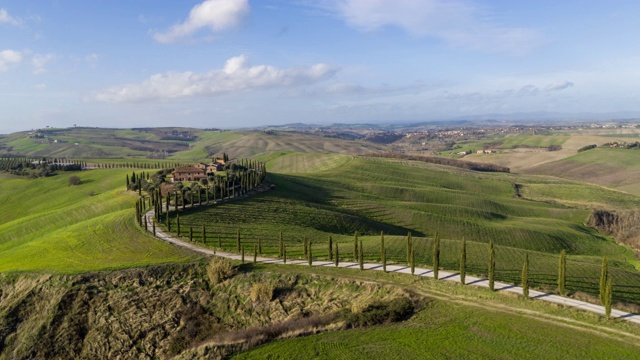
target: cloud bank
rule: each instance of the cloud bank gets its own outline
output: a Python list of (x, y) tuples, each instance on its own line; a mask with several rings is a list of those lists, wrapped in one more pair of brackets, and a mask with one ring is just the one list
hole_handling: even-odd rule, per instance
[(330, 78), (336, 73), (337, 69), (326, 64), (318, 64), (305, 68), (291, 68), (279, 69), (269, 65), (247, 66), (247, 56), (241, 55), (227, 60), (223, 68), (206, 73), (180, 72), (170, 72), (154, 75), (138, 84), (130, 84), (110, 88), (98, 94), (95, 99), (102, 102), (136, 102), (163, 99), (171, 99), (201, 96), (214, 96), (235, 93), (306, 85), (310, 85)]
[(333, 12), (350, 26), (366, 32), (373, 31), (389, 26), (397, 27), (415, 36), (438, 38), (451, 46), (517, 55), (525, 54), (540, 44), (539, 34), (533, 29), (506, 26), (497, 22), (470, 3), (459, 0), (405, 0), (401, 1), (387, 0), (332, 0), (324, 3), (324, 7)]
[(0, 9), (0, 24), (7, 24), (17, 26), (21, 24), (21, 20), (11, 17), (8, 13), (6, 9)]
[(188, 17), (184, 22), (174, 25), (165, 32), (157, 32), (153, 34), (154, 39), (161, 43), (172, 43), (189, 37), (204, 28), (208, 28), (214, 32), (220, 32), (237, 26), (250, 11), (248, 0), (207, 0), (193, 7)]
[(4, 50), (0, 51), (0, 73), (8, 70), (9, 65), (21, 62), (23, 58), (23, 56), (20, 52), (8, 49), (9, 50)]

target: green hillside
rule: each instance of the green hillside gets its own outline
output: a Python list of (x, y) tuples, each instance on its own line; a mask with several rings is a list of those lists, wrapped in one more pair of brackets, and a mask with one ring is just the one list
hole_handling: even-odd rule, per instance
[[(614, 281), (620, 289), (629, 289), (615, 294), (618, 299), (640, 303), (640, 274), (634, 268), (633, 253), (583, 224), (590, 212), (588, 208), (590, 197), (618, 206), (639, 206), (639, 198), (597, 187), (553, 180), (557, 184), (586, 194), (581, 204), (568, 195), (573, 191), (554, 193), (556, 203), (547, 202), (541, 189), (550, 188), (548, 179), (508, 174), (479, 173), (460, 169), (410, 161), (358, 157), (341, 166), (326, 171), (296, 174), (271, 174), (270, 178), (276, 189), (270, 192), (211, 207), (189, 210), (181, 216), (182, 232), (193, 226), (195, 241), (201, 241), (201, 225), (207, 224), (209, 245), (214, 247), (219, 239), (224, 249), (235, 250), (238, 229), (245, 245), (250, 249), (260, 240), (265, 254), (274, 255), (278, 254), (277, 241), (281, 230), (291, 257), (302, 257), (302, 245), (304, 236), (314, 243), (313, 252), (317, 258), (328, 258), (327, 241), (330, 234), (339, 245), (342, 259), (353, 259), (353, 232), (360, 233), (368, 259), (379, 261), (379, 232), (385, 231), (388, 257), (393, 262), (406, 263), (406, 234), (411, 231), (415, 242), (416, 260), (430, 266), (432, 237), (437, 233), (443, 238), (442, 264), (445, 268), (457, 269), (460, 240), (464, 237), (469, 243), (469, 270), (478, 274), (486, 273), (487, 243), (493, 239), (497, 245), (498, 277), (509, 282), (518, 282), (524, 254), (528, 252), (532, 261), (532, 282), (538, 286), (554, 287), (558, 253), (564, 249), (569, 255), (569, 288), (596, 294), (601, 256), (610, 258)], [(516, 197), (514, 183), (520, 184), (528, 196), (546, 201), (535, 201)]]
[(638, 195), (640, 191), (640, 151), (635, 150), (604, 148), (597, 148), (592, 150), (582, 152), (562, 160), (542, 165), (526, 170), (527, 173), (552, 175), (567, 179), (582, 181), (622, 190)]
[[(76, 272), (137, 266), (159, 263), (178, 262), (196, 259), (197, 255), (163, 243), (144, 233), (133, 224), (135, 196), (124, 191), (124, 178), (131, 170), (92, 170), (76, 173), (67, 173), (48, 178), (32, 179), (5, 177), (1, 178), (0, 208), (0, 272), (13, 271), (37, 271)], [(81, 185), (68, 187), (68, 177), (76, 175), (82, 179)]]

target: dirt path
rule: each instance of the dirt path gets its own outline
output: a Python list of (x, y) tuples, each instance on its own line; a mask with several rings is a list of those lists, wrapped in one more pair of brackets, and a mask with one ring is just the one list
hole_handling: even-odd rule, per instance
[[(553, 303), (599, 314), (605, 316), (605, 307), (569, 298), (530, 289), (529, 298)], [(198, 246), (175, 238), (156, 227), (156, 237), (171, 244), (210, 256), (218, 256), (241, 261), (241, 255), (223, 251), (216, 251)], [(640, 325), (640, 315), (612, 309), (611, 317), (632, 322)], [(509, 292), (522, 295), (522, 288), (514, 285), (500, 282), (494, 282), (494, 290), (501, 292)], [(464, 284), (489, 288), (488, 279), (466, 275)], [(439, 270), (439, 279), (449, 281), (460, 282), (459, 273)], [(387, 265), (387, 272), (411, 274), (411, 267), (398, 265)], [(263, 257), (256, 257), (256, 262), (284, 265), (283, 259)], [(433, 271), (427, 268), (415, 267), (414, 276), (433, 277)], [(365, 263), (362, 267), (366, 270), (383, 271), (382, 265), (375, 263)], [(308, 260), (287, 260), (286, 265), (299, 266), (309, 266)], [(359, 263), (340, 261), (339, 268), (348, 268), (359, 269)], [(335, 267), (334, 261), (313, 261), (312, 266)], [(154, 220), (155, 213), (153, 210), (146, 213), (148, 226), (147, 230), (151, 230), (151, 225)]]

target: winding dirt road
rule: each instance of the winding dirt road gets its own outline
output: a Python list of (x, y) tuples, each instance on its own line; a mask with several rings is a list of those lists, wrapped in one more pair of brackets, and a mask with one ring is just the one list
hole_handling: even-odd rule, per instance
[[(605, 316), (605, 307), (557, 295), (542, 292), (530, 289), (529, 294), (530, 298), (549, 302), (596, 313)], [(241, 261), (241, 255), (222, 251), (214, 251), (210, 249), (201, 247), (195, 244), (180, 240), (173, 237), (156, 227), (156, 237), (171, 244), (210, 256), (218, 256)], [(640, 324), (640, 315), (612, 309), (611, 313), (612, 317)], [(494, 290), (501, 292), (509, 292), (522, 295), (522, 288), (514, 285), (500, 282), (494, 282)], [(465, 284), (489, 288), (488, 279), (479, 278), (466, 274)], [(459, 273), (439, 270), (439, 279), (449, 281), (460, 282)], [(411, 267), (398, 265), (387, 265), (387, 272), (411, 274)], [(256, 262), (284, 265), (283, 259), (263, 257), (261, 256), (256, 258)], [(415, 267), (414, 276), (434, 277), (432, 269)], [(365, 270), (382, 271), (382, 265), (375, 263), (366, 263), (362, 266)], [(309, 266), (307, 260), (291, 260), (286, 261), (286, 265), (299, 266)], [(359, 269), (359, 263), (340, 261), (339, 268), (348, 268)], [(335, 267), (334, 261), (313, 261), (312, 266)], [(150, 230), (155, 214), (153, 210), (146, 213), (148, 226), (147, 230)]]

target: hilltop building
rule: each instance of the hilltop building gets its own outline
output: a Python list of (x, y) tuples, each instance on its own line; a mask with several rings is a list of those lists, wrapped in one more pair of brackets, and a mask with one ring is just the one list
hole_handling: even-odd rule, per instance
[(173, 182), (194, 181), (198, 181), (202, 179), (206, 179), (208, 176), (224, 169), (225, 162), (224, 159), (216, 158), (215, 161), (208, 164), (200, 163), (195, 164), (192, 166), (179, 167), (175, 168), (172, 174)]

